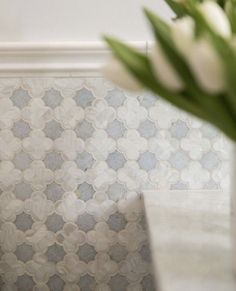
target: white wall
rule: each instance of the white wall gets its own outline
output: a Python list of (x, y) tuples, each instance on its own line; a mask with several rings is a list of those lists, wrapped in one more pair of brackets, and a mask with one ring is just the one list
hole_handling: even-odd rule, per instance
[(127, 40), (133, 41), (146, 40), (151, 40), (150, 32), (143, 16), (141, 7), (144, 6), (155, 9), (159, 14), (166, 18), (170, 18), (170, 12), (163, 0), (0, 0), (0, 41), (87, 41), (100, 40), (101, 34), (106, 33), (113, 34)]

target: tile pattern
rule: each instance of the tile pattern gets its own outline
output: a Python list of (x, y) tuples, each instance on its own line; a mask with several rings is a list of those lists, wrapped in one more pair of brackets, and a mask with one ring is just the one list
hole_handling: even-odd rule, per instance
[(80, 291), (98, 290), (107, 291), (129, 291), (154, 290), (151, 274), (151, 264), (141, 197), (142, 189), (217, 189), (225, 187), (228, 183), (228, 142), (214, 129), (165, 104), (148, 93), (135, 96), (112, 86), (101, 78), (78, 78), (48, 79), (0, 79), (0, 86), (0, 260), (1, 290)]

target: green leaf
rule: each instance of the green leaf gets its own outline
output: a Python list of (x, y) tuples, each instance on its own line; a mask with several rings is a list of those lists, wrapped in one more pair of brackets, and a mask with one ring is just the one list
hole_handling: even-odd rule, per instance
[[(106, 42), (108, 43), (113, 53), (121, 62), (134, 77), (138, 80), (147, 88), (167, 101), (171, 103), (177, 107), (190, 113), (200, 118), (216, 125), (220, 129), (225, 132), (227, 136), (236, 141), (236, 134), (235, 125), (230, 118), (228, 114), (221, 110), (222, 108), (226, 110), (220, 98), (220, 102), (217, 102), (217, 110), (214, 109), (216, 100), (208, 97), (206, 101), (212, 109), (213, 115), (206, 112), (202, 107), (189, 97), (189, 94), (186, 95), (186, 92), (181, 94), (170, 92), (160, 84), (153, 74), (151, 64), (147, 56), (113, 38), (105, 37)], [(199, 98), (203, 98), (203, 96), (199, 96)]]
[(203, 110), (196, 103), (191, 101), (190, 98), (180, 94), (175, 94), (172, 92), (170, 92), (165, 88), (158, 82), (153, 74), (151, 65), (149, 59), (145, 55), (140, 53), (131, 47), (113, 38), (105, 37), (106, 42), (107, 42), (116, 58), (119, 59), (132, 75), (140, 81), (144, 86), (152, 91), (157, 94), (164, 99), (170, 102), (176, 106), (201, 118), (206, 120), (210, 120), (205, 114)]
[(236, 74), (236, 55), (235, 50), (230, 44), (227, 39), (224, 38), (213, 30), (199, 11), (194, 5), (189, 5), (189, 10), (196, 23), (202, 31), (203, 33), (207, 33), (212, 43), (223, 63), (225, 68), (227, 87), (226, 89), (229, 102), (233, 108), (235, 120), (236, 120), (236, 84), (235, 80)]
[(151, 24), (155, 34), (158, 41), (162, 47), (164, 52), (170, 63), (181, 78), (184, 82), (187, 88), (188, 95), (194, 99), (202, 108), (206, 112), (213, 123), (219, 125), (219, 119), (216, 113), (220, 114), (225, 124), (229, 127), (234, 126), (234, 122), (229, 115), (225, 106), (222, 106), (222, 103), (218, 96), (207, 94), (199, 87), (193, 75), (186, 62), (176, 49), (174, 44), (171, 38), (171, 33), (170, 29), (167, 24), (152, 12), (146, 9), (145, 12)]
[(175, 1), (169, 0), (165, 0), (165, 1), (169, 6), (175, 13), (177, 17), (181, 17), (185, 16), (188, 12), (188, 11), (182, 3), (179, 3)]
[(187, 63), (182, 56), (177, 50), (171, 36), (171, 31), (169, 26), (155, 14), (149, 10), (145, 8), (145, 13), (151, 25), (157, 40), (160, 44), (163, 50), (163, 51), (173, 68), (180, 77), (185, 84), (190, 96), (194, 97), (197, 102), (202, 103), (202, 99), (198, 97), (206, 94), (204, 93), (198, 85)]
[[(171, 38), (171, 33), (170, 29), (166, 23), (160, 19), (160, 18), (150, 11), (146, 9), (145, 12), (151, 24), (157, 39), (162, 47), (164, 52), (169, 60), (174, 69), (184, 82), (190, 97), (193, 97), (202, 107), (209, 114), (211, 111), (212, 118), (215, 118), (215, 107), (217, 106), (218, 110), (220, 109), (221, 112), (224, 113), (224, 107), (219, 107), (217, 103), (216, 96), (207, 94), (200, 88), (195, 79), (191, 71), (186, 62), (177, 50)], [(210, 99), (214, 97), (214, 100)]]
[(235, 33), (236, 33), (236, 1), (234, 0), (227, 0), (225, 4), (225, 11), (227, 15), (231, 25), (232, 32)]

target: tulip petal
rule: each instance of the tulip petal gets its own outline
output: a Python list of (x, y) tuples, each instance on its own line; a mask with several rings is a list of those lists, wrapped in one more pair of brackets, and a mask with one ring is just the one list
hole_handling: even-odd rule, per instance
[(143, 87), (128, 71), (121, 62), (119, 62), (116, 58), (112, 58), (109, 63), (105, 66), (103, 67), (102, 71), (103, 75), (113, 83), (120, 87), (129, 91), (140, 92), (143, 88)]
[(164, 86), (170, 90), (173, 91), (179, 91), (183, 90), (184, 86), (183, 82), (182, 81), (166, 57), (162, 49), (158, 43), (156, 43), (151, 51), (150, 55), (153, 67), (153, 70), (156, 75), (157, 78), (160, 82)]
[(171, 31), (172, 37), (176, 47), (180, 53), (184, 56), (188, 54), (191, 50), (192, 45), (194, 41), (195, 33), (195, 25), (194, 21), (190, 16), (186, 16), (186, 17), (181, 18), (174, 21), (171, 26)]
[(216, 2), (212, 1), (204, 1), (200, 6), (199, 4), (199, 9), (203, 16), (214, 31), (225, 37), (230, 37), (231, 35), (231, 29), (229, 21), (224, 11)]
[(224, 72), (223, 65), (216, 51), (212, 46), (210, 42), (204, 39), (196, 41), (188, 55), (186, 56), (190, 67), (200, 87), (208, 93), (215, 94), (223, 91), (225, 84)]

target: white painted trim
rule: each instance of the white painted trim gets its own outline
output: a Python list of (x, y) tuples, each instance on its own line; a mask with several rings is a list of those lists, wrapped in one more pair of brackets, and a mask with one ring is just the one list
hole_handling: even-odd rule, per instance
[[(110, 54), (110, 52), (103, 42), (66, 42), (28, 43), (22, 42), (8, 43), (4, 42), (0, 44), (0, 77), (31, 76), (100, 76), (100, 68), (106, 61)], [(127, 42), (147, 54), (148, 48), (148, 42), (142, 41), (144, 42)]]

